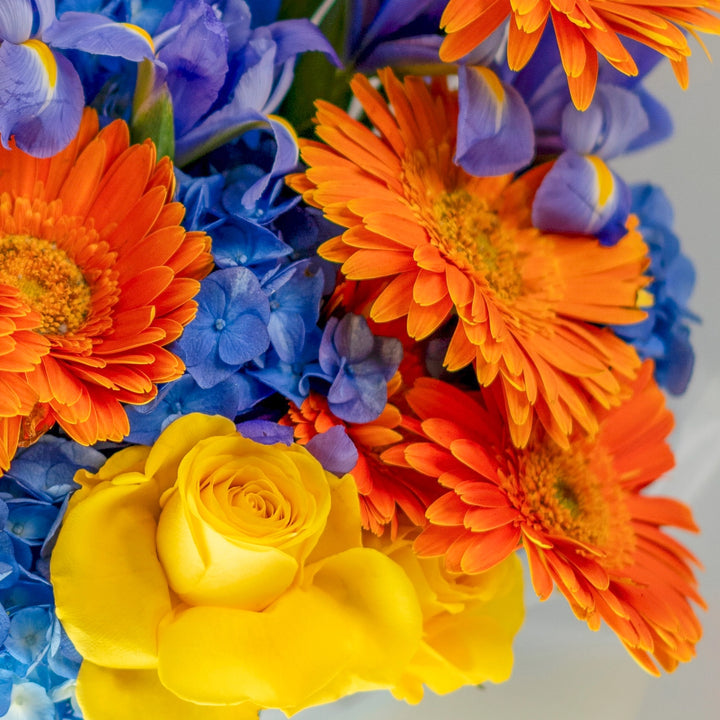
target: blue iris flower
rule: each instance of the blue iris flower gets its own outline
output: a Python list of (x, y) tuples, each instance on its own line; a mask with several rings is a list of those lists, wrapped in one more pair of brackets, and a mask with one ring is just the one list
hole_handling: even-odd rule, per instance
[(46, 157), (55, 154), (67, 145), (77, 132), (85, 102), (81, 80), (72, 63), (58, 50), (77, 50), (98, 55), (116, 56), (135, 61), (153, 57), (153, 46), (147, 34), (133, 25), (117, 23), (108, 17), (95, 13), (69, 11), (56, 18), (55, 0), (3, 0), (0, 7), (0, 138), (5, 148), (13, 135), (18, 147), (35, 156)]
[[(454, 161), (473, 175), (496, 175), (518, 170), (530, 163), (534, 154), (534, 137), (530, 115), (519, 93), (507, 84), (503, 84), (486, 66), (490, 66), (504, 39), (504, 31), (500, 28), (470, 54), (460, 60), (458, 69), (459, 83), (458, 99), (460, 111), (457, 129), (457, 152)], [(439, 49), (445, 36), (439, 30), (440, 19), (448, 0), (351, 0), (348, 11), (349, 25), (345, 53), (347, 64), (366, 73), (388, 65), (404, 73), (425, 74), (445, 74), (448, 67), (439, 59)]]
[(661, 188), (648, 184), (640, 184), (632, 187), (632, 210), (640, 219), (639, 229), (649, 248), (651, 261), (648, 273), (654, 278), (648, 289), (654, 296), (654, 305), (647, 309), (648, 319), (634, 325), (614, 327), (615, 332), (635, 346), (641, 357), (655, 359), (655, 379), (672, 394), (679, 395), (686, 391), (694, 366), (694, 353), (690, 340), (690, 321), (699, 321), (698, 317), (689, 310), (687, 306), (695, 284), (695, 271), (691, 261), (681, 252), (680, 241), (672, 231), (673, 217), (672, 206)]
[(165, 80), (173, 101), (174, 114), (176, 162), (182, 166), (235, 138), (250, 127), (268, 123), (268, 116), (278, 108), (292, 81), (296, 55), (309, 51), (321, 51), (339, 65), (334, 50), (322, 33), (307, 19), (284, 20), (258, 26), (253, 23), (252, 7), (242, 0), (221, 0), (211, 5), (201, 0), (177, 0), (153, 33), (160, 63), (158, 80)]

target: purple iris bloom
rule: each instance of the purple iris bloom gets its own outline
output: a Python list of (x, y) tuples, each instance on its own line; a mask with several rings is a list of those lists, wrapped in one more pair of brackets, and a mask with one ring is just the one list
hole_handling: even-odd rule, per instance
[(441, 63), (438, 52), (444, 36), (439, 32), (439, 22), (447, 0), (351, 0), (348, 11), (349, 25), (345, 55), (349, 62), (359, 70), (368, 71), (389, 65), (397, 67), (401, 65), (405, 67), (435, 65)]
[(523, 70), (516, 74), (506, 73), (506, 77), (525, 99), (535, 128), (537, 151), (540, 156), (559, 157), (543, 181), (533, 203), (533, 223), (542, 231), (594, 235), (605, 245), (614, 245), (626, 232), (625, 224), (630, 208), (630, 192), (626, 184), (606, 163), (614, 158), (663, 140), (671, 134), (672, 127), (668, 111), (641, 87), (641, 81), (657, 61), (656, 54), (637, 43), (632, 55), (638, 60), (639, 74), (629, 78), (602, 61), (593, 102), (585, 112), (578, 111), (572, 103), (553, 33), (549, 31), (543, 35), (536, 53)]
[(276, 110), (289, 88), (297, 55), (309, 51), (321, 51), (339, 65), (334, 50), (322, 33), (308, 19), (284, 20), (260, 26), (254, 26), (251, 7), (242, 0), (221, 0), (211, 5), (203, 0), (177, 0), (154, 32), (159, 68), (156, 89), (165, 81), (173, 101), (176, 163), (182, 166), (237, 137), (250, 128), (268, 123), (268, 115)]
[(133, 25), (117, 23), (102, 14), (69, 11), (56, 19), (54, 0), (3, 0), (0, 7), (0, 139), (4, 147), (9, 147), (9, 140), (14, 136), (17, 147), (37, 157), (47, 157), (62, 150), (76, 134), (85, 102), (82, 84), (75, 68), (58, 50), (77, 50), (98, 55), (116, 56), (135, 61), (153, 57), (153, 45), (147, 33)]
[[(456, 163), (472, 174), (480, 176), (498, 175), (518, 170), (530, 164), (534, 155), (534, 137), (530, 115), (519, 93), (506, 83), (501, 82), (488, 67), (504, 39), (503, 31), (498, 31), (467, 56), (460, 60), (458, 70), (460, 115), (458, 121)], [(345, 53), (349, 65), (366, 73), (388, 65), (400, 71), (418, 74), (445, 74), (449, 67), (439, 59), (439, 48), (445, 36), (439, 30), (440, 19), (448, 0), (352, 0), (348, 11), (349, 23)]]

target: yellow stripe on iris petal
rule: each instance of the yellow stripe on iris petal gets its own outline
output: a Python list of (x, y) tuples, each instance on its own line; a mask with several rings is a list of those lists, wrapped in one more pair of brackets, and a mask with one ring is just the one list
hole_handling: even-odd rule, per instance
[(598, 184), (598, 206), (603, 207), (611, 196), (614, 189), (614, 179), (612, 173), (602, 159), (593, 155), (585, 156), (595, 170)]
[(57, 63), (49, 47), (44, 43), (37, 39), (29, 39), (21, 44), (36, 52), (47, 74), (48, 83), (50, 88), (54, 88), (57, 82)]
[(275, 114), (271, 114), (267, 116), (268, 120), (271, 120), (276, 122), (283, 126), (287, 129), (295, 143), (297, 144), (299, 140), (296, 132), (294, 128), (288, 121), (283, 118)]
[(118, 23), (143, 37), (149, 45), (153, 53), (155, 53), (154, 43), (151, 37), (147, 31), (140, 27), (136, 25), (129, 23)]
[(500, 105), (504, 104), (505, 98), (505, 91), (501, 82), (496, 74), (489, 68), (482, 66), (477, 66), (472, 68), (482, 77), (495, 98), (496, 102)]
[(496, 133), (501, 129), (506, 94), (503, 86), (497, 75), (493, 71), (486, 67), (480, 66), (476, 66), (472, 68), (480, 77), (490, 92), (491, 99), (494, 103), (495, 116), (494, 121), (494, 130)]

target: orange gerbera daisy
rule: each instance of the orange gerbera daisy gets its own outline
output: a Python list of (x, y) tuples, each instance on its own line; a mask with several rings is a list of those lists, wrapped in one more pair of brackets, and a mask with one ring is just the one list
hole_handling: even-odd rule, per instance
[(119, 120), (98, 132), (97, 115), (87, 110), (77, 136), (65, 150), (51, 158), (37, 159), (15, 148), (0, 151), (0, 427), (0, 465), (6, 469), (20, 440), (27, 442), (56, 422), (76, 440), (87, 445), (105, 439), (120, 441), (130, 429), (121, 403), (143, 404), (156, 395), (156, 384), (177, 379), (185, 369), (181, 361), (163, 347), (177, 338), (194, 315), (196, 306), (192, 299), (212, 265), (208, 236), (199, 232), (186, 232), (179, 224), (185, 209), (172, 201), (175, 177), (168, 157), (157, 162), (153, 143), (130, 146), (127, 125)]
[(448, 34), (440, 49), (440, 58), (447, 62), (455, 61), (473, 50), (510, 16), (507, 53), (510, 69), (519, 70), (527, 63), (535, 50), (549, 18), (552, 22), (562, 62), (574, 103), (581, 110), (587, 109), (592, 99), (597, 79), (599, 54), (618, 70), (628, 75), (636, 75), (638, 71), (634, 60), (620, 40), (618, 34), (639, 42), (669, 58), (677, 78), (683, 88), (688, 86), (687, 57), (692, 53), (683, 30), (693, 33), (697, 30), (720, 35), (720, 20), (710, 13), (720, 11), (720, 0), (659, 0), (649, 3), (638, 0), (570, 0), (552, 3), (546, 0), (449, 0), (441, 20), (441, 26)]
[(490, 396), (485, 408), (453, 387), (436, 380), (420, 379), (406, 397), (420, 419), (427, 441), (393, 447), (382, 458), (437, 478), (449, 490), (427, 509), (429, 523), (414, 543), (420, 556), (444, 555), (449, 570), (476, 573), (492, 568), (522, 545), (528, 558), (533, 586), (542, 600), (547, 598), (556, 584), (578, 616), (596, 630), (604, 619), (639, 663), (652, 674), (659, 674), (653, 658), (668, 672), (691, 658), (702, 631), (689, 599), (704, 607), (690, 564), (697, 562), (683, 546), (662, 531), (662, 525), (697, 531), (688, 507), (673, 499), (643, 495), (641, 491), (674, 465), (672, 454), (665, 440), (674, 422), (652, 377), (653, 364), (647, 361), (633, 387), (633, 395), (625, 404), (601, 414), (599, 434), (593, 439), (575, 435), (569, 450), (562, 450), (538, 427), (526, 449), (518, 450), (506, 441), (505, 428)]
[(353, 89), (380, 136), (328, 103), (318, 102), (317, 133), (327, 144), (306, 140), (301, 149), (309, 168), (304, 175), (291, 176), (288, 181), (311, 204), (323, 208), (328, 219), (349, 229), (320, 246), (320, 255), (340, 263), (347, 279), (362, 281), (382, 279), (370, 312), (371, 319), (380, 323), (406, 317), (407, 333), (417, 341), (427, 337), (454, 317), (457, 322), (444, 362), (450, 372), (472, 364), (482, 386), (497, 382), (502, 386), (513, 439), (519, 447), (528, 442), (534, 412), (560, 444), (565, 442), (575, 420), (592, 434), (597, 428), (588, 398), (595, 397), (603, 406), (616, 402), (622, 387), (617, 375), (631, 377), (640, 363), (635, 351), (606, 328), (598, 328), (594, 323), (633, 323), (646, 316), (637, 306), (641, 288), (646, 284), (647, 249), (639, 234), (632, 229), (615, 247), (602, 247), (595, 238), (542, 234), (531, 223), (531, 202), (547, 167), (533, 170), (514, 181), (511, 175), (481, 178), (470, 175), (452, 161), (456, 145), (457, 94), (447, 89), (444, 79), (436, 79), (430, 88), (421, 78), (407, 77), (402, 85), (389, 70), (381, 72), (390, 107), (364, 76), (355, 76)]
[[(389, 524), (394, 538), (398, 527), (398, 509), (402, 510), (414, 525), (425, 525), (425, 509), (442, 491), (435, 481), (412, 469), (387, 466), (380, 458), (380, 453), (392, 445), (405, 441), (407, 435), (401, 426), (402, 416), (397, 407), (389, 402), (382, 413), (372, 422), (361, 424), (347, 423), (339, 419), (330, 412), (326, 398), (312, 391), (299, 409), (292, 403), (288, 414), (280, 423), (293, 426), (296, 441), (303, 445), (316, 435), (338, 425), (343, 426), (358, 451), (358, 462), (351, 472), (356, 484), (359, 496), (362, 526), (380, 536)], [(392, 396), (402, 386), (399, 374), (388, 385), (388, 395)]]

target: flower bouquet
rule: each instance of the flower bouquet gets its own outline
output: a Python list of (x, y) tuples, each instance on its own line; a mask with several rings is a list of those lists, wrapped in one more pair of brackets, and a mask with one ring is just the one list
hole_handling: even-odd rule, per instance
[(670, 114), (644, 81), (665, 55), (682, 86), (688, 85), (688, 34), (720, 33), (720, 1), (525, 3), (475, 0), (6, 0), (0, 6), (0, 463), (0, 716), (15, 720), (251, 719), (293, 714), (369, 691), (387, 691), (406, 704), (511, 677), (514, 639), (524, 619), (523, 583), (543, 601), (555, 592), (592, 631), (607, 625), (644, 672), (657, 676), (691, 660), (701, 636), (698, 561), (673, 531), (698, 531), (689, 506), (655, 490), (675, 462), (668, 440), (674, 421), (665, 396), (683, 394), (691, 378), (694, 268), (679, 246), (668, 196), (657, 185), (627, 183), (614, 168), (628, 154), (654, 145), (672, 134)]

